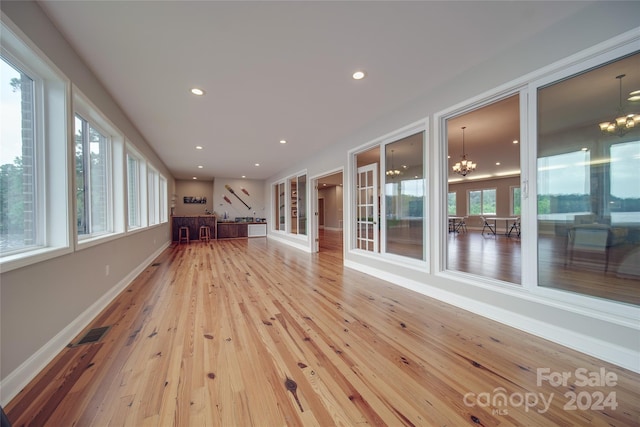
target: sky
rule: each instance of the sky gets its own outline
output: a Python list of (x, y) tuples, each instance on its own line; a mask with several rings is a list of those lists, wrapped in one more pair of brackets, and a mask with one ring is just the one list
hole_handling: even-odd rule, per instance
[(19, 77), (19, 73), (3, 60), (0, 61), (0, 165), (8, 164), (13, 164), (15, 157), (22, 156), (21, 139), (21, 113), (20, 109), (21, 97), (20, 91), (14, 92), (10, 85), (11, 79)]

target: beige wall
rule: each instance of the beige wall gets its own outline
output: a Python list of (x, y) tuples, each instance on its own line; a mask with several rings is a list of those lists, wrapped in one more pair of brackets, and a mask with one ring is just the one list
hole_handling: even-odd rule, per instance
[(343, 187), (339, 186), (335, 186), (327, 189), (318, 189), (318, 197), (324, 199), (324, 228), (335, 229), (341, 228), (343, 216)]
[[(219, 218), (223, 218), (225, 211), (230, 219), (237, 217), (253, 217), (264, 218), (267, 216), (265, 204), (265, 190), (264, 181), (260, 180), (239, 179), (227, 178), (215, 178), (214, 182), (213, 197), (214, 211)], [(226, 187), (228, 185), (238, 197), (231, 193)], [(238, 198), (245, 202), (249, 207), (245, 206)]]
[[(471, 181), (449, 184), (449, 192), (456, 192), (457, 216), (464, 216), (468, 215), (468, 191), (496, 188), (497, 206), (496, 217), (507, 217), (512, 216), (510, 194), (511, 188), (520, 186), (520, 177), (509, 177), (499, 179)], [(482, 228), (483, 224), (479, 216), (470, 216), (466, 222), (468, 228)]]
[[(190, 180), (176, 180), (175, 193), (171, 198), (175, 197), (175, 207), (173, 213), (175, 216), (198, 215), (205, 215), (205, 210), (213, 212), (213, 193), (214, 181)], [(206, 198), (206, 203), (200, 204), (196, 204), (184, 203), (184, 196)]]
[[(1, 404), (5, 405), (7, 401), (31, 376), (35, 374), (99, 313), (100, 309), (142, 270), (170, 243), (169, 222), (130, 233), (122, 234), (81, 250), (74, 249), (73, 242), (67, 254), (49, 260), (2, 273), (0, 277), (0, 354)], [(167, 180), (169, 201), (175, 180), (166, 167), (97, 78), (48, 19), (36, 2), (27, 1), (13, 2), (0, 2), (1, 10), (66, 76), (126, 137)], [(75, 194), (69, 183), (68, 194)]]
[[(417, 86), (414, 101), (397, 107), (393, 113), (372, 119), (353, 134), (347, 135), (334, 144), (271, 176), (266, 182), (274, 183), (304, 168), (311, 177), (341, 169), (345, 171), (345, 240), (344, 265), (365, 272), (518, 328), (615, 363), (638, 366), (638, 332), (627, 315), (621, 322), (616, 316), (596, 315), (567, 303), (558, 304), (552, 297), (532, 297), (528, 289), (506, 290), (487, 286), (474, 278), (454, 278), (440, 272), (443, 236), (446, 232), (439, 218), (446, 195), (433, 185), (440, 182), (439, 170), (431, 167), (441, 160), (441, 151), (437, 148), (442, 134), (442, 124), (438, 121), (443, 111), (451, 111), (490, 91), (496, 97), (496, 91), (554, 64), (624, 33), (638, 28), (639, 2), (585, 2), (582, 12), (549, 26), (544, 32), (521, 40), (515, 40), (511, 47), (476, 67), (459, 70), (435, 89), (428, 92)], [(348, 242), (355, 233), (350, 227), (347, 216), (352, 214), (349, 204), (353, 202), (355, 185), (351, 152), (360, 151), (380, 138), (419, 121), (425, 121), (427, 129), (426, 142), (428, 215), (428, 271), (381, 257), (350, 250)], [(525, 258), (531, 249), (525, 234), (523, 238), (523, 266), (533, 261)], [(279, 239), (295, 246), (299, 243), (288, 235)], [(314, 241), (308, 241), (307, 248), (312, 252)]]

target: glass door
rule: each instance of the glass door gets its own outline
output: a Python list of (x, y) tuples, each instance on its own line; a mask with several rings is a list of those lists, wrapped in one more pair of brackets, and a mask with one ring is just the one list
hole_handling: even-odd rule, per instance
[(365, 166), (359, 167), (357, 174), (357, 184), (356, 207), (357, 211), (356, 220), (356, 248), (374, 252), (378, 252), (379, 237), (378, 220), (378, 164), (374, 163)]

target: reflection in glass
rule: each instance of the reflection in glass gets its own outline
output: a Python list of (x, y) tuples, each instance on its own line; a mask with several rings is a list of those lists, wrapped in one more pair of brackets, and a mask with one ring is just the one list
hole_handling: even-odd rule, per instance
[(631, 129), (623, 135), (602, 133), (598, 124), (609, 119), (618, 100), (617, 87), (611, 88), (611, 81), (617, 76), (626, 74), (625, 83), (634, 88), (640, 87), (640, 53), (538, 89), (538, 192), (537, 196), (538, 224), (538, 283), (543, 286), (640, 305), (640, 126)]
[(285, 183), (279, 183), (274, 185), (274, 210), (275, 208), (274, 216), (275, 230), (281, 231), (285, 231)]
[(36, 245), (37, 228), (36, 215), (36, 190), (35, 133), (34, 82), (29, 76), (0, 57), (0, 101), (2, 108), (2, 117), (0, 129), (0, 202), (0, 251), (3, 253), (22, 250)]
[(290, 233), (293, 234), (297, 234), (306, 235), (306, 175), (302, 175), (294, 177), (289, 180), (291, 195), (291, 200), (290, 204), (291, 208), (290, 221), (291, 226)]
[[(515, 214), (514, 209), (520, 206), (520, 193), (513, 190), (520, 187), (520, 146), (513, 141), (520, 141), (520, 95), (515, 94), (446, 120), (448, 165), (448, 197), (447, 216), (440, 225), (447, 233), (446, 269), (518, 285), (522, 283), (521, 241), (531, 237), (520, 233), (519, 210)], [(466, 126), (466, 150), (477, 165), (477, 169), (465, 178), (453, 172), (453, 166), (462, 148), (462, 136), (459, 130)], [(492, 228), (485, 227), (485, 218)]]
[(306, 175), (302, 175), (298, 177), (298, 181), (297, 185), (298, 189), (298, 213), (297, 217), (298, 223), (298, 234), (305, 235), (307, 234), (307, 226), (306, 203)]
[(385, 163), (386, 167), (385, 178), (385, 210), (386, 252), (418, 259), (424, 259), (424, 236), (423, 232), (425, 187), (423, 161), (423, 133), (418, 133), (385, 146)]

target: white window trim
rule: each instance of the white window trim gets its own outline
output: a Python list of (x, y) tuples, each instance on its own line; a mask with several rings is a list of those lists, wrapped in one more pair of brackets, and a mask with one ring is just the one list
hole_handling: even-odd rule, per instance
[[(284, 201), (285, 199), (284, 211), (288, 213), (289, 206), (289, 202), (286, 196), (288, 192), (288, 179), (286, 177), (273, 182), (270, 186), (271, 190), (271, 203), (274, 203), (275, 203), (275, 197), (277, 191), (279, 191), (279, 186), (284, 183)], [(286, 214), (285, 217), (285, 230), (279, 230), (279, 217), (276, 215), (273, 219), (270, 229), (271, 232), (283, 235), (287, 235), (288, 226), (288, 222)], [(275, 204), (274, 204), (272, 210), (273, 214), (275, 215)], [(278, 209), (278, 215), (280, 212)]]
[[(467, 189), (466, 194), (467, 207), (467, 211), (466, 215), (475, 217), (480, 216), (496, 216), (497, 213), (493, 213), (489, 214), (484, 212), (484, 192), (492, 190), (496, 193), (496, 200), (497, 198), (497, 188), (493, 187), (479, 187), (477, 188)], [(471, 206), (470, 199), (470, 192), (481, 192), (481, 208), (482, 212), (479, 214), (471, 214), (470, 211)], [(497, 204), (496, 209), (497, 211)]]
[[(431, 226), (439, 229), (440, 236), (433, 249), (438, 262), (436, 276), (514, 296), (534, 302), (558, 307), (568, 311), (607, 321), (623, 326), (639, 329), (637, 319), (640, 314), (640, 308), (623, 303), (555, 289), (537, 286), (537, 240), (525, 237), (537, 235), (537, 223), (530, 213), (536, 211), (536, 171), (535, 164), (537, 145), (527, 141), (537, 141), (537, 109), (535, 93), (537, 88), (621, 57), (636, 51), (640, 38), (640, 27), (585, 50), (434, 114), (434, 140), (439, 142), (433, 145), (434, 155), (437, 159), (434, 186), (440, 194), (436, 196), (442, 201), (441, 208), (434, 211)], [(523, 259), (536, 259), (536, 263), (524, 263), (522, 267), (522, 286), (509, 284), (485, 277), (446, 270), (446, 229), (437, 226), (446, 218), (447, 172), (446, 120), (520, 91), (521, 136), (521, 175), (522, 209), (521, 222)]]
[(34, 78), (35, 89), (36, 127), (35, 132), (37, 179), (36, 184), (38, 213), (36, 219), (42, 232), (37, 238), (39, 246), (20, 251), (16, 251), (0, 257), (0, 269), (5, 272), (37, 263), (69, 253), (73, 250), (70, 243), (73, 237), (70, 225), (73, 216), (69, 200), (71, 176), (68, 165), (71, 160), (67, 142), (70, 137), (72, 128), (68, 112), (71, 98), (71, 82), (25, 34), (4, 14), (0, 14), (0, 30), (2, 34), (2, 54)]
[[(126, 216), (127, 232), (129, 233), (141, 230), (147, 227), (146, 192), (146, 173), (147, 161), (134, 147), (129, 140), (126, 140), (126, 151), (125, 158), (126, 166), (125, 170), (126, 174), (125, 180), (126, 186), (126, 206)], [(131, 226), (129, 223), (129, 189), (128, 184), (129, 180), (128, 157), (129, 155), (135, 158), (138, 162), (138, 168), (137, 172), (138, 178), (138, 192), (137, 196), (139, 224), (136, 226)]]
[[(86, 236), (77, 236), (77, 224), (73, 224), (76, 246), (76, 251), (118, 238), (124, 234), (127, 214), (125, 209), (126, 189), (125, 173), (126, 167), (124, 136), (118, 129), (76, 86), (72, 84), (73, 106), (73, 113), (70, 120), (75, 120), (76, 113), (103, 133), (109, 141), (108, 196), (109, 201), (108, 218), (108, 230), (103, 233)], [(74, 196), (73, 198), (74, 214), (76, 211), (76, 200)], [(75, 174), (73, 169), (75, 186)]]
[(159, 209), (160, 219), (160, 224), (164, 224), (169, 221), (168, 208), (168, 183), (166, 178), (163, 174), (159, 174), (159, 182), (160, 186), (159, 191), (159, 201), (160, 205)]
[[(390, 264), (405, 267), (427, 273), (430, 269), (429, 243), (429, 197), (427, 181), (430, 175), (426, 168), (429, 163), (429, 118), (414, 122), (380, 137), (352, 149), (348, 151), (347, 176), (347, 192), (346, 205), (344, 209), (346, 217), (344, 225), (344, 242), (346, 251), (364, 257), (379, 260), (385, 260)], [(385, 155), (384, 154), (386, 145), (410, 136), (418, 133), (423, 133), (423, 160), (424, 180), (424, 202), (423, 211), (424, 215), (423, 238), (423, 259), (415, 259), (386, 252), (386, 219), (381, 214), (379, 239), (380, 254), (356, 248), (355, 235), (356, 229), (354, 209), (356, 202), (356, 191), (357, 187), (356, 178), (357, 166), (356, 159), (357, 155), (375, 147), (380, 147), (380, 156), (379, 163), (381, 172), (386, 169)], [(386, 205), (385, 196), (386, 175), (381, 173), (379, 180), (380, 211), (385, 212)]]

